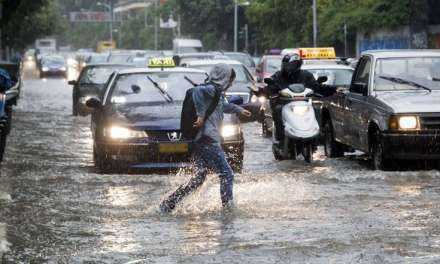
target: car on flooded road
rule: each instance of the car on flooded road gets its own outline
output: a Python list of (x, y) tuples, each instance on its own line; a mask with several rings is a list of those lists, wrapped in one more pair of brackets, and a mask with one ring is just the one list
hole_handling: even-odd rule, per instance
[[(151, 67), (142, 69), (127, 69), (115, 72), (111, 76), (105, 87), (105, 91), (100, 98), (90, 98), (86, 104), (94, 109), (92, 114), (93, 154), (95, 165), (103, 172), (123, 168), (178, 168), (190, 166), (192, 142), (183, 139), (180, 129), (180, 119), (183, 101), (187, 90), (193, 87), (193, 83), (203, 83), (207, 77), (206, 71), (201, 70), (177, 67)], [(241, 171), (243, 161), (244, 141), (240, 121), (236, 115), (225, 115), (224, 125), (222, 129), (223, 147), (230, 163), (235, 171)]]
[(322, 111), (325, 140), (325, 152), (328, 157), (336, 157), (343, 156), (345, 150), (355, 149), (362, 151), (370, 155), (373, 168), (378, 170), (385, 169), (395, 160), (440, 160), (440, 144), (438, 138), (440, 130), (440, 52), (432, 50), (389, 50), (387, 51), (370, 51), (363, 53), (356, 68), (348, 93), (339, 93), (325, 100)]
[(40, 78), (45, 78), (51, 76), (60, 76), (66, 78), (67, 78), (67, 64), (65, 58), (61, 56), (57, 55), (46, 55), (48, 56), (44, 56), (41, 60), (40, 71)]
[(78, 79), (69, 81), (68, 83), (73, 86), (72, 93), (72, 114), (75, 116), (80, 115), (84, 116), (91, 113), (91, 109), (86, 106), (86, 101), (92, 97), (98, 97), (105, 85), (109, 77), (114, 71), (126, 68), (131, 68), (131, 65), (121, 64), (117, 64), (103, 63), (101, 64), (91, 64), (84, 67), (79, 75)]

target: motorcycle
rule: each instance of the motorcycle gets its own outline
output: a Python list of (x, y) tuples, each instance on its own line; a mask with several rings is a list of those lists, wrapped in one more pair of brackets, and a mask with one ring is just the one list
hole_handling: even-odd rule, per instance
[[(311, 96), (320, 96), (313, 93), (313, 90), (307, 88), (302, 84), (291, 84), (286, 88), (282, 89), (277, 96), (279, 96), (278, 100), (282, 103), (282, 120), (284, 127), (284, 137), (282, 141), (277, 141), (275, 137), (276, 133), (276, 125), (273, 126), (272, 141), (272, 150), (276, 160), (284, 160), (289, 159), (296, 160), (299, 155), (302, 155), (307, 163), (313, 162), (313, 154), (317, 149), (320, 132), (320, 128), (315, 113)], [(275, 85), (271, 79), (264, 79), (268, 85)], [(322, 79), (320, 82), (326, 81)]]

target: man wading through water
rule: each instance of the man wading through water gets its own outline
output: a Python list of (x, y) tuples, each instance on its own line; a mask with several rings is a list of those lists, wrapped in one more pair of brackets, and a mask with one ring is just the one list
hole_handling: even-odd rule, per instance
[[(191, 178), (188, 183), (180, 186), (177, 190), (161, 203), (160, 207), (160, 211), (164, 213), (171, 212), (181, 200), (202, 185), (206, 178), (208, 170), (212, 170), (219, 174), (220, 180), (220, 193), (223, 207), (229, 209), (233, 207), (233, 183), (234, 175), (232, 170), (226, 159), (225, 154), (221, 146), (222, 138), (220, 134), (224, 113), (232, 113), (239, 114), (250, 117), (251, 113), (239, 106), (227, 102), (224, 96), (224, 92), (231, 86), (236, 76), (234, 70), (229, 66), (225, 64), (217, 64), (211, 71), (207, 82), (194, 88), (193, 95), (193, 100), (197, 115), (197, 120), (193, 126), (200, 129), (195, 139), (195, 143), (193, 156), (195, 164), (196, 175)], [(218, 102), (211, 115), (204, 121), (209, 107), (215, 99), (215, 95), (220, 95)]]

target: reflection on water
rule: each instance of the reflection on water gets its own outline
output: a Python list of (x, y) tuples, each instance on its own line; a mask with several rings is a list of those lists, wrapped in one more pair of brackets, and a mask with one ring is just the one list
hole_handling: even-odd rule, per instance
[[(26, 80), (21, 100), (14, 116), (13, 130), (8, 140), (5, 160), (0, 178), (0, 223), (0, 247), (8, 263), (243, 263), (440, 263), (440, 208), (437, 204), (440, 197), (440, 175), (439, 171), (419, 172), (390, 172), (370, 171), (358, 157), (326, 159), (321, 147), (316, 154), (316, 161), (309, 166), (300, 160), (278, 162), (273, 159), (270, 142), (262, 137), (259, 124), (247, 124), (244, 129), (246, 144), (244, 173), (235, 175), (234, 196), (237, 207), (232, 213), (223, 212), (221, 205), (218, 176), (210, 175), (204, 185), (181, 204), (172, 215), (159, 215), (156, 210), (161, 199), (180, 184), (187, 181), (191, 173), (184, 170), (177, 174), (97, 174), (93, 167), (90, 118), (71, 116), (72, 90), (64, 80), (48, 78), (45, 83), (39, 79)], [(5, 238), (8, 227), (8, 242)]]

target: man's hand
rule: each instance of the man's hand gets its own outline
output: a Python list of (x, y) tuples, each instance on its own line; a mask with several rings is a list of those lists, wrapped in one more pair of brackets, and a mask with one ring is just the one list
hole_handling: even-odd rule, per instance
[(193, 127), (197, 128), (201, 128), (202, 127), (204, 123), (204, 119), (201, 117), (197, 117), (197, 120), (194, 122)]
[(251, 117), (252, 115), (252, 113), (251, 112), (247, 110), (243, 110), (240, 114), (243, 116), (247, 117)]

